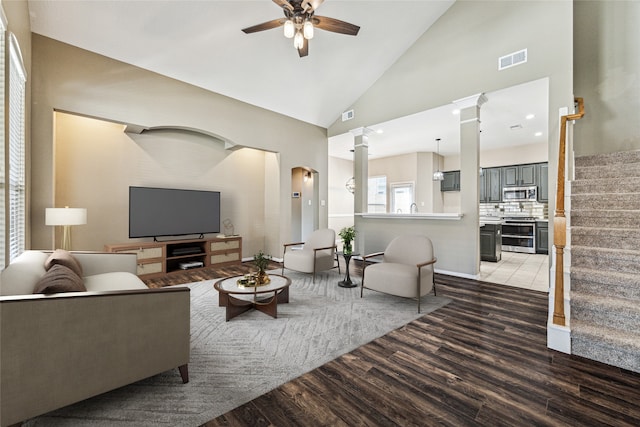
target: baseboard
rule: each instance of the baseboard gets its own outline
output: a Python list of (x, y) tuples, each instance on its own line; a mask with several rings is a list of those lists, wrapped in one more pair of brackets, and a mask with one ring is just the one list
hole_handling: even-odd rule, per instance
[(547, 347), (554, 350), (567, 354), (571, 354), (571, 332), (570, 327), (553, 324), (551, 320), (550, 320), (547, 326)]
[(444, 270), (438, 269), (434, 269), (435, 273), (440, 274), (453, 276), (470, 279), (475, 280), (480, 280), (480, 274), (475, 275), (463, 273)]

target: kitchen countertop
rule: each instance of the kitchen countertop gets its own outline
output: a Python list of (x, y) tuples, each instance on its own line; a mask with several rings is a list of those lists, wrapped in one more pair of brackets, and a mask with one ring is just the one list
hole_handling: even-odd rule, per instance
[[(479, 219), (479, 226), (481, 227), (485, 225), (486, 224), (502, 224), (504, 223), (504, 219), (503, 217), (491, 216), (481, 216)], [(548, 222), (548, 218), (537, 218), (536, 217), (535, 222)]]

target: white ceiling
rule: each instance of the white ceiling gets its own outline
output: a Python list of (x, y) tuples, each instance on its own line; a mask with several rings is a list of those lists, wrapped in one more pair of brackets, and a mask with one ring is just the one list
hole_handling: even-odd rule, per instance
[[(33, 32), (204, 88), (272, 111), (327, 128), (347, 110), (456, 0), (367, 1), (363, 0), (325, 0), (317, 10), (317, 15), (328, 16), (358, 25), (362, 28), (356, 37), (319, 30), (309, 44), (309, 56), (300, 59), (291, 40), (284, 38), (281, 27), (248, 35), (240, 29), (285, 16), (279, 6), (271, 0), (28, 0)], [(501, 91), (487, 94), (488, 101), (481, 109), (481, 150), (547, 141), (548, 81), (542, 80)], [(386, 123), (368, 125), (371, 129), (385, 132), (369, 136), (370, 159), (417, 151), (436, 151), (436, 138), (441, 138), (440, 153), (448, 156), (459, 152), (459, 118), (451, 113), (453, 104)], [(352, 135), (341, 135), (329, 139), (329, 155), (351, 159)], [(525, 120), (526, 114), (535, 114), (535, 120)], [(522, 125), (522, 129), (510, 130), (516, 124)], [(543, 133), (539, 138), (532, 135), (539, 131)]]
[(300, 59), (291, 40), (284, 37), (281, 28), (245, 35), (240, 29), (284, 16), (279, 6), (270, 0), (196, 0), (28, 0), (32, 29), (35, 33), (159, 73), (233, 98), (327, 128), (346, 110), (453, 4), (454, 0), (373, 1), (355, 0), (327, 0), (317, 9), (317, 15), (327, 16), (358, 25), (362, 28), (356, 37), (318, 30), (309, 44), (309, 56)]
[[(529, 144), (548, 144), (548, 79), (544, 78), (498, 91), (484, 94), (488, 100), (480, 109), (480, 150), (491, 150)], [(456, 107), (453, 103), (438, 108), (422, 112), (387, 122), (367, 126), (372, 132), (368, 136), (369, 158), (372, 159), (415, 152), (436, 152), (437, 148), (436, 138), (440, 138), (439, 153), (446, 156), (459, 154), (460, 128), (460, 118), (455, 113)], [(349, 133), (329, 138), (329, 152), (330, 156), (352, 160), (353, 136)], [(383, 133), (376, 133), (382, 129)]]

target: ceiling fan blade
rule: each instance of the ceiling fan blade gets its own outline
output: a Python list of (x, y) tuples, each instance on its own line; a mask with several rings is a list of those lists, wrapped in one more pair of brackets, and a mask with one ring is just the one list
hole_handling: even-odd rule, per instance
[(350, 23), (336, 19), (327, 17), (319, 16), (312, 17), (313, 25), (317, 28), (332, 32), (354, 36), (358, 34), (360, 27)]
[(301, 5), (304, 11), (306, 12), (310, 11), (314, 11), (322, 4), (324, 0), (304, 0)]
[(282, 8), (286, 8), (293, 12), (294, 8), (287, 0), (273, 0), (274, 4), (275, 3)]
[(304, 57), (308, 55), (309, 47), (309, 43), (307, 39), (304, 39), (303, 41), (303, 45), (302, 47), (298, 49), (298, 52), (300, 57)]
[(280, 18), (266, 22), (253, 26), (242, 29), (243, 32), (247, 34), (276, 28), (284, 24), (285, 20), (284, 18)]

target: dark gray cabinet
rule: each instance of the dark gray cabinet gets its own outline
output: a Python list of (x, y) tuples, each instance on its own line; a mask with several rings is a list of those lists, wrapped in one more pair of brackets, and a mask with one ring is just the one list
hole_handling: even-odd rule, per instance
[(460, 191), (460, 170), (456, 171), (449, 171), (443, 173), (444, 179), (441, 183), (441, 192), (452, 191)]
[(549, 242), (548, 237), (548, 222), (544, 221), (536, 221), (536, 253), (541, 254), (548, 254), (548, 246)]
[(482, 261), (497, 262), (501, 260), (501, 224), (484, 224), (480, 229), (480, 256)]
[(501, 168), (485, 168), (480, 179), (480, 193), (479, 197), (481, 203), (496, 203), (502, 201)]
[(537, 173), (538, 181), (537, 185), (538, 187), (538, 202), (548, 202), (548, 163), (540, 163), (536, 165), (538, 169)]
[(536, 185), (536, 173), (537, 169), (536, 164), (527, 164), (523, 165), (515, 165), (502, 167), (502, 186), (507, 187), (532, 186)]

